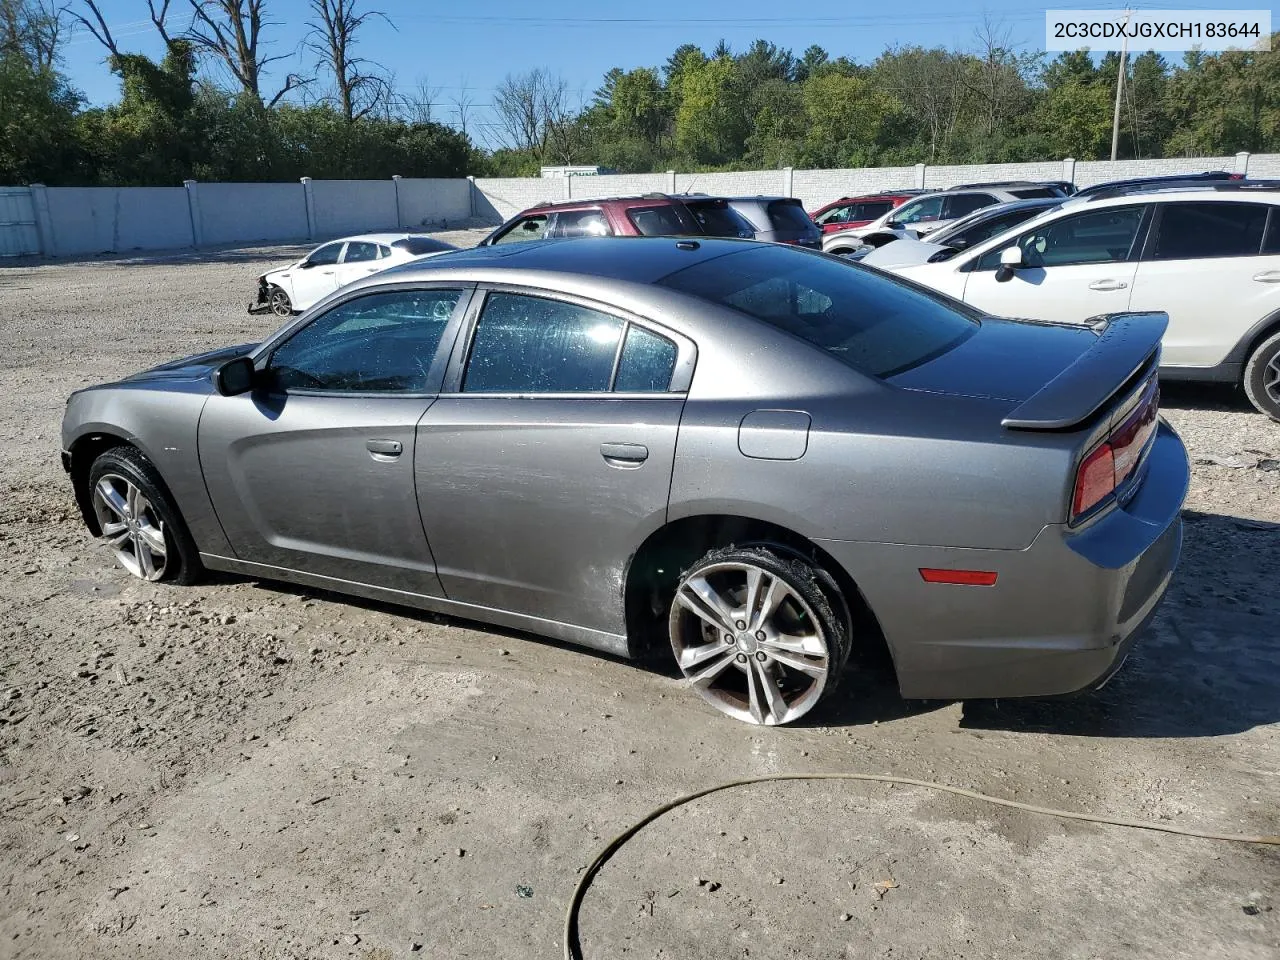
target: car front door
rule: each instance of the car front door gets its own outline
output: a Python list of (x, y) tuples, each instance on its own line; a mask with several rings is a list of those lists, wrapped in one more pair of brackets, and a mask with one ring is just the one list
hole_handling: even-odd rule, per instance
[[(1144, 216), (1144, 206), (1134, 205), (1071, 213), (1041, 224), (1021, 234), (1016, 241), (992, 247), (956, 269), (970, 268), (965, 277), (963, 299), (992, 315), (1080, 323), (1100, 314), (1127, 310), (1137, 265), (1136, 248)], [(1007, 276), (998, 270), (1002, 249), (1015, 244), (1022, 250), (1023, 264)]]
[(304, 311), (337, 289), (339, 264), (346, 241), (337, 241), (322, 246), (313, 252), (297, 266), (290, 271), (293, 289), (292, 301), (294, 311)]
[(506, 288), (487, 291), (482, 304), (473, 304), (474, 324), (464, 361), (456, 360), (441, 396), (419, 423), (416, 453), (417, 490), (423, 519), (448, 599), (620, 636), (625, 634), (623, 590), (628, 559), (644, 539), (665, 521), (677, 430), (693, 360), (693, 344), (673, 334), (578, 299)]
[[(1152, 231), (1138, 266), (1129, 309), (1165, 311), (1170, 318), (1161, 349), (1163, 366), (1211, 367), (1221, 363), (1255, 323), (1280, 308), (1280, 249), (1268, 250), (1263, 244), (1269, 210), (1274, 221), (1280, 221), (1280, 208), (1258, 203), (1220, 201), (1156, 203)], [(1272, 234), (1280, 233), (1273, 224)]]
[(437, 393), (470, 291), (452, 285), (369, 293), (339, 303), (269, 347), (257, 360), (261, 385), (241, 396), (211, 396), (201, 417), (198, 436), (201, 465), (212, 503), (238, 560), (421, 594), (441, 594), (434, 561), (421, 523), (414, 488), (415, 428)]

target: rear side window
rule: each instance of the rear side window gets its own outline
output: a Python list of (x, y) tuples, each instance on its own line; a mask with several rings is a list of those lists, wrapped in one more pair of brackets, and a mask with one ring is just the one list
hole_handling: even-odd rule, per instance
[(607, 236), (612, 233), (605, 215), (601, 210), (585, 210), (581, 211), (569, 211), (557, 213), (555, 226), (551, 236), (559, 238), (567, 238), (597, 236)]
[(369, 261), (378, 259), (378, 244), (371, 242), (363, 242), (353, 241), (348, 243), (345, 255), (343, 259), (344, 263)]
[(669, 388), (677, 357), (677, 346), (669, 340), (633, 324), (629, 327), (615, 378), (614, 390), (620, 392), (664, 392)]
[(619, 343), (625, 324), (621, 319), (570, 303), (524, 295), (495, 293), (488, 296), (476, 327), (463, 385), (463, 392), (524, 393), (608, 392)]
[(384, 259), (392, 256), (392, 250), (389, 246), (383, 245), (379, 245), (378, 250), (378, 255), (379, 259)]
[(1266, 238), (1264, 239), (1263, 254), (1280, 254), (1280, 212), (1276, 212), (1271, 216)]
[(811, 232), (815, 225), (798, 202), (784, 201), (773, 201), (768, 206), (768, 212), (771, 224), (775, 230), (794, 231), (805, 233)]
[(782, 246), (768, 245), (698, 263), (665, 277), (660, 284), (739, 311), (805, 341), (864, 374), (888, 377), (942, 354), (972, 334), (978, 327), (975, 311), (880, 273), (842, 260), (801, 252)]
[(996, 198), (988, 194), (978, 193), (976, 194), (961, 194), (948, 197), (946, 201), (946, 211), (944, 215), (944, 219), (957, 219), (996, 203)]
[(891, 201), (878, 201), (860, 203), (854, 206), (848, 220), (875, 220), (887, 213), (894, 207)]
[(681, 217), (679, 209), (672, 205), (654, 207), (634, 208), (627, 211), (628, 218), (639, 234), (643, 236), (670, 236), (685, 235), (698, 232), (698, 227)]
[(1214, 202), (1200, 203), (1172, 203), (1161, 205), (1158, 231), (1151, 260), (1170, 260), (1259, 255), (1269, 208), (1259, 204)]

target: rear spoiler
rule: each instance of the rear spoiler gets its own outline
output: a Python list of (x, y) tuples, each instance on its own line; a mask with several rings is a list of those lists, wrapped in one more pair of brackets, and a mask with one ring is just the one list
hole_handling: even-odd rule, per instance
[(1087, 420), (1099, 410), (1138, 372), (1158, 357), (1161, 339), (1168, 325), (1168, 316), (1166, 312), (1112, 313), (1090, 321), (1090, 326), (1099, 331), (1096, 343), (1041, 389), (1009, 413), (1002, 421), (1003, 426), (1010, 429), (1051, 430), (1073, 427)]

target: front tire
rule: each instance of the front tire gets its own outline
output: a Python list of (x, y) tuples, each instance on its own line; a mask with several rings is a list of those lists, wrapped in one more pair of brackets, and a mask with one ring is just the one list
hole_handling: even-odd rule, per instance
[(121, 446), (107, 450), (94, 461), (89, 472), (90, 496), (101, 539), (126, 571), (142, 580), (187, 585), (197, 582), (203, 572), (198, 551), (176, 506), (151, 462), (135, 447)]
[(268, 303), (270, 310), (275, 316), (288, 317), (294, 313), (291, 300), (288, 294), (282, 287), (272, 285), (268, 294)]
[(1243, 379), (1244, 388), (1249, 401), (1260, 411), (1280, 423), (1280, 332), (1277, 332), (1261, 343), (1253, 352), (1246, 364)]
[(829, 596), (835, 581), (798, 555), (776, 551), (766, 546), (730, 547), (709, 552), (682, 576), (671, 605), (668, 626), (675, 661), (692, 688), (713, 707), (740, 720), (761, 725), (782, 725), (800, 720), (832, 694), (848, 661), (851, 639), (843, 598)]

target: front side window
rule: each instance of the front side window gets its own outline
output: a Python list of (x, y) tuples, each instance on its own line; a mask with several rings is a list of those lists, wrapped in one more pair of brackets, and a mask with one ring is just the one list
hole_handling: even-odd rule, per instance
[[(1142, 219), (1143, 207), (1136, 206), (1108, 209), (1062, 217), (1038, 227), (1022, 235), (1016, 242), (1023, 252), (1023, 265), (1030, 267), (1046, 267), (1098, 263), (1121, 262), (1128, 259)], [(980, 257), (976, 270), (996, 270), (1000, 261), (1000, 249), (992, 249)]]
[(269, 365), (274, 385), (282, 389), (346, 392), (422, 393), (430, 389), (428, 376), (447, 324), (461, 295), (459, 290), (427, 290), (377, 293), (339, 304), (300, 330), (272, 352)]
[(869, 221), (878, 219), (894, 207), (891, 201), (875, 201), (856, 204), (847, 219), (855, 221)]
[(345, 243), (340, 241), (322, 246), (309, 255), (306, 262), (312, 265), (330, 265), (337, 264)]
[(546, 230), (548, 219), (547, 215), (533, 215), (519, 220), (509, 229), (494, 240), (494, 244), (502, 244), (542, 239)]
[(693, 264), (662, 279), (659, 284), (737, 310), (815, 346), (864, 374), (887, 377), (940, 355), (972, 334), (978, 326), (975, 310), (879, 272), (839, 259), (812, 255), (783, 246), (765, 245)]
[(476, 327), (462, 388), (464, 392), (519, 393), (608, 392), (625, 321), (619, 318), (566, 302), (518, 294), (490, 293)]
[(931, 196), (905, 204), (891, 217), (893, 221), (900, 224), (908, 224), (927, 221), (933, 221), (941, 218), (944, 196)]
[(993, 216), (971, 226), (949, 231), (945, 238), (938, 238), (937, 242), (972, 247), (1000, 234), (1022, 222), (1040, 214), (1045, 211), (1038, 208), (1011, 211), (997, 216)]
[(598, 210), (561, 212), (557, 214), (555, 227), (552, 235), (559, 238), (587, 237), (592, 236), (609, 236), (612, 232), (604, 213)]
[(815, 222), (819, 224), (836, 224), (845, 223), (852, 219), (852, 212), (856, 207), (853, 205), (841, 205), (843, 206), (834, 207), (820, 214), (815, 218)]
[(1161, 205), (1158, 231), (1152, 256), (1156, 260), (1172, 260), (1259, 255), (1269, 207), (1259, 204), (1220, 202), (1170, 203)]
[(371, 261), (379, 258), (379, 249), (377, 243), (352, 241), (347, 244), (346, 252), (343, 258), (343, 263)]

